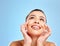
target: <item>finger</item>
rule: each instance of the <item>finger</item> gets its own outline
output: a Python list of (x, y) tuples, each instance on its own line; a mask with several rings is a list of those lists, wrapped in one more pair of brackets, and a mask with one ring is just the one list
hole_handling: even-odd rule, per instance
[(25, 25), (22, 25), (21, 27), (22, 31), (21, 31), (24, 37), (24, 38), (28, 37), (27, 30), (25, 29)]
[(41, 31), (44, 32), (44, 26), (41, 25)]
[(48, 31), (45, 36), (46, 38), (50, 36), (51, 34), (51, 30), (47, 25), (47, 31)]
[(52, 34), (49, 33), (48, 33), (44, 36), (46, 39)]
[(24, 25), (21, 25), (21, 31), (25, 39), (26, 35), (26, 31)]
[(25, 27), (25, 28), (27, 31), (28, 21), (24, 23)]
[(47, 33), (49, 37), (51, 34), (51, 28), (48, 26), (47, 25), (47, 30), (48, 32)]
[(45, 29), (46, 32), (51, 32), (51, 31), (50, 27), (46, 24), (44, 25)]
[(44, 32), (40, 35), (46, 37), (47, 37), (51, 35), (51, 30), (45, 23), (43, 31)]
[(28, 21), (26, 21), (25, 24), (28, 24)]
[(42, 25), (44, 26), (41, 26), (41, 28), (43, 32), (43, 34), (49, 31), (46, 30), (47, 26), (46, 25)]
[(26, 22), (22, 25), (21, 26), (26, 29), (28, 24), (28, 21)]
[(21, 25), (21, 31), (24, 32), (25, 32), (25, 25), (23, 25), (25, 24)]
[(48, 25), (47, 28), (48, 32), (51, 32), (51, 29)]

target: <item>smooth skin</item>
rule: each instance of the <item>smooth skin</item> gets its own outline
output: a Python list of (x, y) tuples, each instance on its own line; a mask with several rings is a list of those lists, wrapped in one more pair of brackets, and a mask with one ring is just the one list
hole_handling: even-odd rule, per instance
[(32, 11), (34, 12), (30, 13), (25, 23), (25, 25), (24, 23), (21, 27), (21, 31), (24, 37), (24, 40), (12, 42), (10, 46), (55, 46), (55, 44), (51, 42), (48, 42), (46, 41), (47, 39), (51, 34), (51, 30), (47, 24), (46, 23), (46, 18), (44, 14), (42, 12), (38, 11)]

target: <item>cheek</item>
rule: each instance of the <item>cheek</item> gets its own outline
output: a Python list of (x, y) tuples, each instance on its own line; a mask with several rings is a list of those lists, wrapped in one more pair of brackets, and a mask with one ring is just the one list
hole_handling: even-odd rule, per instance
[(39, 23), (42, 25), (44, 25), (44, 23), (42, 22)]
[(30, 30), (31, 30), (31, 26), (33, 23), (33, 21), (29, 20), (27, 25), (27, 29)]
[(46, 23), (42, 21), (41, 20), (40, 25), (42, 25), (46, 24)]
[(28, 25), (30, 25), (34, 23), (34, 20), (29, 20), (28, 23)]

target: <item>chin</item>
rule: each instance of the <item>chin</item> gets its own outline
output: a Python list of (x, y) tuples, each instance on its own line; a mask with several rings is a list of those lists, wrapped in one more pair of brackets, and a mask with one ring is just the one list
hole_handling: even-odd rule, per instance
[(41, 34), (41, 32), (33, 31), (28, 32), (29, 35), (34, 36), (40, 36)]

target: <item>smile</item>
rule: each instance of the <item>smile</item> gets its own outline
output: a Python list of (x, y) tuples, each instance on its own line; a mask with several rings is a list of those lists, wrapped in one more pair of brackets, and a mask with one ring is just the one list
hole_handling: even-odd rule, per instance
[(40, 26), (36, 25), (32, 25), (31, 28), (35, 30), (40, 30), (42, 28)]

